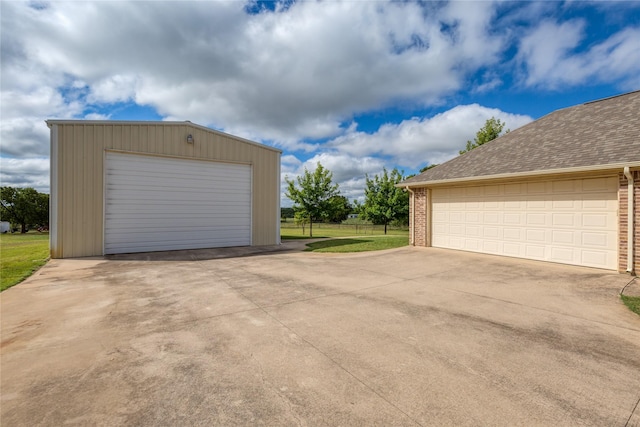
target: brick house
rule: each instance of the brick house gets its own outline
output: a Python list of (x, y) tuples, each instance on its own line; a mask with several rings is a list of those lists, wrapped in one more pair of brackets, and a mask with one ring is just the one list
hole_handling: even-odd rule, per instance
[(640, 90), (559, 110), (399, 184), (410, 192), (410, 239), (412, 245), (438, 247), (631, 272), (635, 272), (640, 264), (640, 151)]

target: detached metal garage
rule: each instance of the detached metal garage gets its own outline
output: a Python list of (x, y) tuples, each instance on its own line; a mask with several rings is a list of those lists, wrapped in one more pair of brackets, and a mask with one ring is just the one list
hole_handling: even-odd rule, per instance
[(76, 257), (123, 253), (240, 246), (280, 244), (280, 151), (275, 149), (187, 122), (137, 122), (48, 120), (51, 131), (51, 256), (55, 258)]
[(635, 272), (640, 264), (640, 146), (640, 90), (556, 111), (533, 122), (399, 184), (410, 192), (410, 225), (411, 243), (416, 246), (430, 246), (631, 272)]

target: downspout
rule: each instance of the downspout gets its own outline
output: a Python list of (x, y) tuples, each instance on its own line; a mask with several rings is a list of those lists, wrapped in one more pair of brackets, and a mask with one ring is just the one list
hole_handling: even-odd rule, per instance
[(414, 237), (415, 231), (415, 191), (411, 190), (409, 186), (405, 186), (406, 190), (410, 193), (411, 197), (411, 205), (410, 234), (410, 244), (415, 247), (415, 235)]
[(627, 205), (627, 222), (628, 220), (627, 229), (627, 272), (633, 273), (634, 269), (634, 197), (634, 182), (633, 175), (628, 166), (624, 168), (624, 174), (628, 181), (628, 186), (627, 193), (628, 198)]

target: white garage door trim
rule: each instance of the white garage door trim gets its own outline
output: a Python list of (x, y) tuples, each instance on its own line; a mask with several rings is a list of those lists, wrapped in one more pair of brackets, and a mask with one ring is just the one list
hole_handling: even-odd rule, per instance
[(618, 260), (617, 177), (596, 178), (546, 181), (536, 181), (507, 184), (442, 188), (433, 188), (432, 193), (432, 246), (437, 247), (462, 250), (616, 270)]
[(105, 155), (104, 240), (104, 253), (108, 254), (222, 247), (251, 246), (252, 198), (252, 165), (142, 155), (108, 151)]

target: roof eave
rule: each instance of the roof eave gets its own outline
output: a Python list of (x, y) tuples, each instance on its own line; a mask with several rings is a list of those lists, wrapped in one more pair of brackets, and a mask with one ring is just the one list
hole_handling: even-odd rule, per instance
[(482, 176), (475, 176), (437, 180), (431, 180), (396, 184), (396, 187), (405, 188), (422, 187), (479, 181), (501, 180), (511, 178), (519, 178), (536, 177), (548, 175), (568, 174), (595, 171), (596, 172), (610, 170), (622, 169), (625, 167), (634, 168), (640, 168), (640, 162), (625, 162), (623, 163), (607, 164), (555, 169), (541, 170), (512, 173), (497, 174)]

